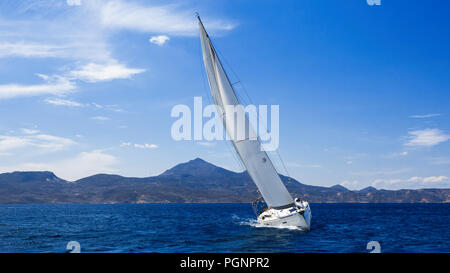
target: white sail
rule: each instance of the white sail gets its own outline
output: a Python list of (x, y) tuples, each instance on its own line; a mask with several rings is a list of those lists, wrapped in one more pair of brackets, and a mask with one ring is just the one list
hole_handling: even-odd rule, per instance
[[(293, 206), (294, 201), (281, 180), (266, 152), (261, 148), (261, 144), (259, 140), (250, 136), (254, 135), (251, 126), (247, 127), (246, 137), (241, 139), (232, 138), (237, 134), (235, 118), (235, 111), (231, 112), (230, 106), (235, 106), (240, 105), (239, 101), (227, 76), (205, 29), (199, 17), (199, 22), (201, 41), (202, 45), (203, 59), (213, 99), (217, 106), (226, 130), (229, 136), (231, 136), (234, 147), (252, 179), (258, 188), (262, 196), (270, 208), (283, 208)], [(246, 115), (245, 117), (245, 124), (250, 124)]]

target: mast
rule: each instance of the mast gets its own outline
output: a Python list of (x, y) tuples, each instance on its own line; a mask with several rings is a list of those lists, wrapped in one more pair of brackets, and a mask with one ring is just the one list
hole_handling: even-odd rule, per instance
[(245, 115), (245, 124), (249, 124), (244, 138), (237, 140), (234, 136), (238, 133), (234, 125), (236, 124), (235, 113), (229, 106), (236, 106), (241, 105), (233, 88), (207, 33), (199, 16), (197, 15), (200, 31), (204, 65), (205, 67), (212, 96), (220, 114), (224, 127), (231, 138), (234, 147), (242, 162), (246, 168), (251, 178), (258, 188), (262, 196), (269, 207), (277, 209), (291, 207), (294, 202), (292, 197), (281, 180), (273, 164), (267, 154), (262, 148), (259, 139), (250, 137), (256, 135), (253, 131), (247, 116)]

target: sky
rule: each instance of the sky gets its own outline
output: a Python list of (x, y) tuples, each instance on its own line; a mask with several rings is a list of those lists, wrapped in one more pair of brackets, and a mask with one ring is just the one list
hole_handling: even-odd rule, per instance
[(246, 91), (254, 104), (280, 105), (280, 145), (278, 150), (286, 170), (276, 152), (270, 155), (278, 170), (310, 185), (330, 186), (340, 184), (351, 189), (361, 189), (370, 186), (386, 189), (417, 188), (450, 188), (450, 76), (450, 19), (447, 15), (450, 5), (447, 1), (431, 1), (381, 0), (381, 6), (369, 6), (365, 0), (334, 1), (330, 0), (255, 1), (234, 0), (192, 1), (53, 0), (0, 2), (0, 172), (46, 170), (70, 181), (98, 173), (109, 173), (140, 177), (156, 175), (179, 163), (200, 157), (214, 164), (236, 171), (243, 169), (229, 143), (222, 141), (174, 141), (171, 136), (171, 126), (177, 120), (169, 115), (176, 104), (193, 105), (194, 96), (202, 96), (204, 102), (211, 102), (202, 61), (199, 35), (195, 12), (199, 13), (233, 81), (241, 80), (235, 87), (238, 94)]

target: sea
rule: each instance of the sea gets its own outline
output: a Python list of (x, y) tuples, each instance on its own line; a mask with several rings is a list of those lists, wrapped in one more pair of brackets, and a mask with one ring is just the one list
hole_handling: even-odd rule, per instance
[(450, 204), (311, 204), (312, 214), (312, 223), (311, 230), (306, 232), (295, 228), (278, 228), (262, 227), (256, 223), (251, 204), (34, 204), (0, 205), (0, 252), (26, 253), (35, 252), (41, 253), (78, 252), (160, 252), (164, 253), (197, 252), (301, 252), (366, 253), (374, 250), (382, 252), (450, 252)]

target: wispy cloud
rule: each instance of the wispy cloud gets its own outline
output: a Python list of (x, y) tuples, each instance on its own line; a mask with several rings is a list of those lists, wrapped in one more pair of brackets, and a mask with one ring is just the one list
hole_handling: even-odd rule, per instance
[(426, 183), (431, 183), (440, 182), (448, 180), (448, 177), (446, 176), (429, 176), (431, 177), (427, 177), (423, 178), (423, 182)]
[[(0, 57), (43, 58), (62, 58), (73, 62), (60, 67), (58, 71), (66, 71), (50, 77), (41, 75), (45, 82), (39, 84), (9, 83), (0, 84), (0, 99), (44, 95), (63, 95), (77, 89), (77, 80), (93, 83), (121, 79), (128, 79), (137, 74), (145, 72), (145, 68), (130, 67), (119, 61), (113, 55), (113, 46), (110, 41), (113, 34), (121, 30), (141, 31), (153, 35), (150, 41), (158, 45), (162, 45), (169, 39), (167, 35), (180, 36), (198, 35), (198, 28), (194, 15), (194, 10), (178, 5), (170, 5), (160, 6), (148, 3), (140, 3), (116, 0), (108, 1), (96, 1), (66, 0), (66, 3), (59, 1), (25, 1), (18, 7), (10, 11), (11, 16), (1, 18), (0, 31)], [(235, 24), (222, 20), (206, 20), (209, 30), (231, 30)]]
[(13, 166), (0, 166), (0, 172), (21, 171), (51, 171), (61, 178), (72, 181), (92, 175), (100, 173), (114, 173), (118, 171), (113, 167), (118, 163), (118, 159), (112, 155), (99, 150), (96, 150), (88, 152), (83, 152), (73, 157), (48, 163), (25, 163)]
[(425, 118), (429, 118), (434, 117), (441, 116), (441, 114), (435, 113), (434, 114), (430, 114), (418, 115), (412, 115), (408, 117), (412, 118), (421, 119)]
[[(116, 0), (118, 1), (109, 1), (100, 7), (100, 13), (102, 25), (110, 28), (125, 29), (151, 33), (167, 33), (173, 35), (190, 36), (198, 34), (198, 27), (194, 15), (195, 11), (188, 9), (179, 9), (173, 5), (161, 6), (141, 5), (134, 3)], [(236, 25), (229, 22), (218, 20), (205, 20), (209, 30), (231, 30)]]
[(0, 151), (8, 151), (23, 148), (38, 148), (49, 152), (65, 149), (76, 144), (76, 142), (71, 139), (62, 137), (45, 134), (38, 134), (39, 130), (34, 130), (22, 129), (25, 135), (13, 135), (15, 136), (0, 135)]
[(360, 185), (359, 181), (355, 180), (345, 180), (340, 183), (339, 184), (349, 189), (354, 190), (360, 187)]
[[(93, 102), (91, 103), (83, 103), (68, 99), (54, 98), (48, 98), (44, 100), (44, 101), (49, 104), (57, 106), (68, 107), (90, 107), (96, 110), (103, 110), (121, 113), (126, 112), (117, 105), (104, 105)], [(100, 117), (96, 116), (98, 117), (93, 117), (93, 119), (102, 120), (106, 120), (105, 117)]]
[(142, 149), (155, 149), (159, 147), (158, 145), (154, 144), (146, 144), (148, 143), (142, 144), (134, 144), (130, 142), (122, 142), (120, 145), (120, 147), (132, 147)]
[(145, 69), (129, 68), (122, 64), (117, 63), (101, 64), (93, 63), (89, 63), (89, 64), (82, 66), (78, 69), (73, 70), (69, 72), (69, 76), (75, 79), (80, 79), (80, 80), (93, 83), (97, 82), (114, 80), (115, 79), (129, 79), (133, 75), (141, 73), (145, 71)]
[(105, 121), (109, 120), (109, 118), (104, 116), (93, 116), (95, 117), (91, 117), (91, 119), (99, 121)]
[(433, 188), (450, 188), (450, 182), (448, 177), (442, 175), (440, 176), (432, 176), (426, 177), (414, 176), (409, 178), (403, 179), (376, 179), (372, 184), (373, 187), (393, 190), (404, 189), (410, 189)]
[(66, 53), (67, 47), (59, 45), (42, 44), (30, 42), (28, 43), (22, 41), (20, 42), (4, 42), (0, 43), (0, 58), (5, 57), (20, 57), (37, 58), (60, 57), (65, 57)]
[[(61, 58), (79, 61), (106, 61), (112, 59), (110, 45), (108, 41), (108, 33), (105, 33), (99, 23), (98, 14), (94, 9), (80, 8), (69, 8), (54, 1), (21, 1), (20, 8), (12, 9), (8, 11), (10, 13), (9, 20), (2, 16), (0, 27), (0, 57), (45, 58)], [(99, 1), (89, 1), (93, 3)]]
[(154, 144), (149, 144), (145, 143), (147, 144), (134, 144), (135, 149), (136, 148), (145, 149), (153, 149), (158, 148), (158, 145)]
[(168, 36), (164, 35), (157, 35), (159, 36), (154, 36), (149, 39), (149, 42), (157, 45), (160, 46), (164, 45), (170, 38)]
[(76, 107), (80, 107), (84, 106), (84, 104), (74, 101), (63, 99), (56, 98), (50, 99), (52, 98), (47, 98), (45, 101), (46, 103), (58, 106)]
[(0, 135), (0, 151), (5, 151), (20, 148), (30, 145), (30, 140), (26, 138), (22, 137), (8, 136), (4, 136)]
[(35, 134), (39, 133), (39, 130), (35, 129), (22, 128), (21, 131), (22, 132), (25, 134), (29, 135), (30, 134)]
[(67, 5), (72, 6), (80, 6), (82, 3), (82, 1), (80, 0), (66, 0)]
[(406, 157), (409, 153), (408, 151), (404, 151), (402, 152), (397, 152), (386, 155), (385, 155), (382, 157), (391, 158)]
[(7, 99), (19, 97), (24, 97), (53, 94), (54, 95), (61, 95), (66, 94), (76, 89), (76, 84), (66, 78), (59, 76), (49, 76), (41, 74), (36, 74), (46, 82), (42, 84), (25, 85), (21, 84), (10, 84), (0, 85), (0, 99)]
[(122, 109), (117, 105), (102, 105), (95, 103), (90, 104), (92, 105), (97, 109), (101, 109), (116, 112), (121, 113), (126, 112), (126, 111)]
[(409, 139), (407, 143), (404, 144), (407, 146), (426, 146), (430, 147), (446, 141), (450, 139), (450, 135), (445, 134), (444, 132), (438, 129), (423, 129), (425, 130), (420, 130), (410, 131), (408, 137)]

